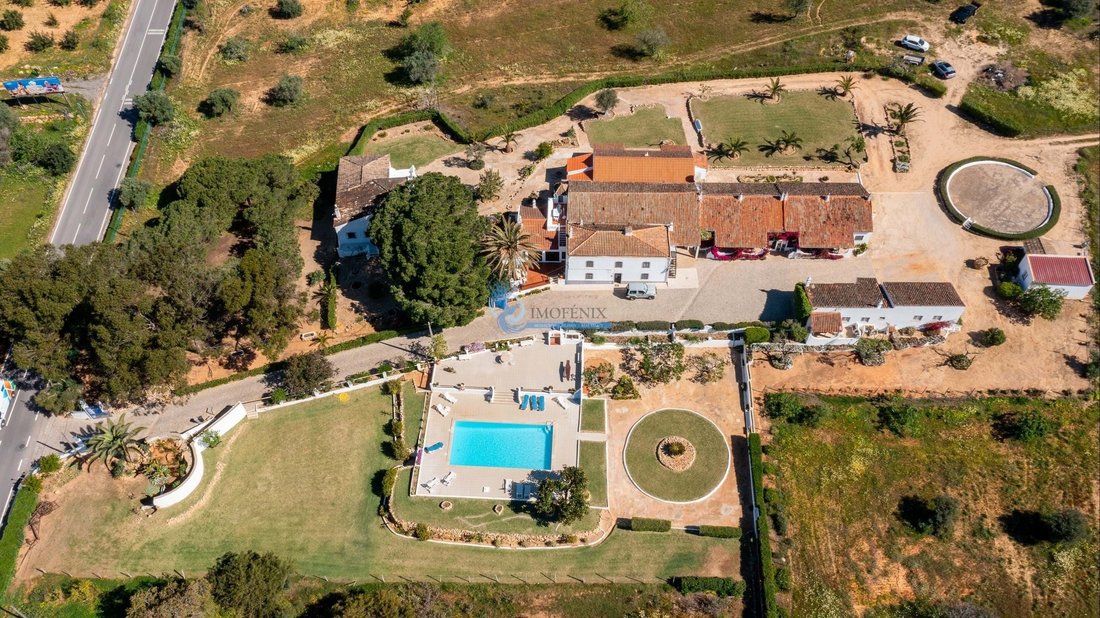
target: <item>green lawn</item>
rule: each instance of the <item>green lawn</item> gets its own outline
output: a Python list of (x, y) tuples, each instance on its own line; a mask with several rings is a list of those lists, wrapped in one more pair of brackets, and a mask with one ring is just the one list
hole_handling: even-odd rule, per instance
[(458, 152), (460, 148), (457, 144), (433, 134), (405, 136), (368, 143), (365, 150), (369, 154), (389, 154), (391, 158), (391, 164), (396, 168), (406, 168), (413, 165), (420, 167), (446, 155)]
[[(716, 164), (757, 165), (779, 166), (805, 164), (804, 156), (813, 156), (815, 165), (823, 163), (817, 156), (818, 149), (830, 149), (833, 145), (842, 144), (849, 137), (855, 135), (855, 115), (849, 101), (831, 99), (812, 91), (792, 91), (783, 95), (778, 104), (764, 103), (745, 97), (715, 97), (692, 105), (701, 122), (707, 142), (713, 144), (730, 139), (744, 139), (748, 144), (750, 149), (734, 162), (723, 161)], [(803, 139), (803, 148), (790, 155), (779, 154), (767, 156), (759, 149), (766, 141), (778, 138), (782, 131), (793, 132)], [(873, 88), (871, 83), (862, 83), (860, 87)]]
[[(208, 473), (200, 489), (185, 502), (148, 518), (132, 514), (124, 485), (113, 484), (114, 491), (103, 491), (90, 475), (82, 475), (65, 487), (69, 496), (51, 516), (55, 526), (51, 539), (60, 550), (31, 561), (52, 571), (66, 571), (74, 574), (167, 572), (177, 568), (189, 573), (202, 572), (224, 551), (251, 549), (273, 552), (292, 559), (300, 573), (363, 580), (372, 574), (415, 577), (489, 574), (539, 577), (539, 573), (647, 577), (702, 572), (714, 574), (737, 555), (724, 541), (684, 535), (652, 535), (616, 530), (606, 542), (594, 547), (533, 553), (424, 543), (396, 537), (380, 527), (377, 513), (382, 470), (393, 462), (382, 454), (383, 426), (389, 416), (389, 401), (374, 388), (353, 393), (345, 400), (332, 397), (270, 413), (241, 423), (219, 447), (204, 453)], [(213, 487), (211, 481), (220, 466), (222, 471)]]
[(608, 507), (607, 466), (606, 442), (599, 442), (581, 441), (580, 446), (580, 457), (579, 466), (585, 470), (591, 495), (590, 502), (591, 506)]
[[(699, 415), (685, 410), (662, 410), (646, 416), (634, 426), (626, 447), (626, 466), (632, 480), (645, 491), (652, 495), (666, 500), (683, 502), (701, 498), (715, 488), (726, 474), (729, 463), (729, 451), (725, 437), (711, 422)], [(667, 468), (657, 459), (656, 450), (660, 440), (669, 436), (679, 436), (688, 440), (696, 449), (695, 461), (689, 469), (681, 472), (675, 472)]]
[(581, 411), (581, 430), (588, 432), (596, 432), (601, 433), (605, 432), (606, 401), (601, 399), (584, 399)]
[(632, 115), (621, 115), (609, 120), (598, 120), (585, 123), (585, 127), (591, 144), (620, 144), (630, 147), (655, 147), (665, 140), (671, 140), (677, 144), (687, 144), (680, 120), (676, 118), (667, 118), (663, 107), (647, 107), (639, 109)]
[[(764, 484), (775, 481), (782, 493), (791, 533), (780, 545), (789, 547), (794, 583), (790, 616), (819, 615), (823, 605), (872, 605), (910, 596), (914, 590), (933, 599), (954, 602), (966, 598), (1005, 618), (1032, 616), (1094, 616), (1100, 614), (1100, 577), (1097, 566), (1095, 471), (1100, 467), (1097, 405), (1071, 400), (988, 399), (930, 404), (917, 402), (919, 413), (909, 437), (900, 438), (878, 427), (875, 406), (862, 400), (823, 398), (809, 402), (819, 405), (824, 417), (816, 428), (777, 422), (765, 464), (777, 470)], [(1074, 507), (1086, 513), (1093, 539), (1073, 548), (1042, 542), (1029, 546), (1013, 540), (1003, 519), (1017, 509), (1026, 512), (1048, 512)], [(907, 528), (896, 514), (905, 495), (927, 499), (945, 493), (959, 501), (959, 515), (947, 537), (919, 536)], [(1032, 443), (994, 437), (999, 415), (1027, 409), (1039, 411), (1057, 427)]]
[(53, 181), (44, 174), (30, 172), (26, 174), (5, 169), (0, 175), (0, 259), (10, 258), (44, 238), (50, 229), (52, 207), (48, 199)]

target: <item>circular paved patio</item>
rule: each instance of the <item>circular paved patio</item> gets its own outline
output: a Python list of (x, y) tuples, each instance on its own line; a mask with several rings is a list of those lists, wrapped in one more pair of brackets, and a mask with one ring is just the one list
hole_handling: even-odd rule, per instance
[[(723, 483), (729, 471), (730, 454), (724, 434), (712, 421), (692, 411), (673, 409), (664, 409), (649, 413), (638, 420), (630, 430), (624, 450), (624, 460), (627, 474), (636, 487), (651, 497), (668, 502), (683, 503), (699, 501), (709, 496)], [(690, 441), (696, 452), (695, 460), (689, 469), (677, 472), (666, 467), (659, 462), (656, 450), (660, 441), (672, 434)]]
[(946, 180), (947, 198), (961, 215), (969, 218), (976, 224), (995, 232), (1014, 234), (1029, 232), (1043, 225), (1051, 214), (1051, 207), (1048, 195), (1042, 182), (1026, 170), (1006, 162), (991, 160), (979, 160), (964, 165), (955, 170)]

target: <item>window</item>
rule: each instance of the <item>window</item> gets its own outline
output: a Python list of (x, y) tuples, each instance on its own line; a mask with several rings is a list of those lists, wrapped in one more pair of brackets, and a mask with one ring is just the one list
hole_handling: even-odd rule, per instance
[(594, 267), (594, 261), (590, 260), (589, 260), (585, 262), (585, 267), (590, 268)]
[(858, 243), (863, 243), (865, 240), (865, 235), (861, 234), (856, 234), (854, 238), (855, 242)]
[(622, 268), (623, 266), (623, 262), (621, 261), (617, 261), (615, 262), (614, 263), (614, 268)]
[(919, 321), (923, 320), (923, 315), (914, 315), (913, 318), (914, 321)]
[(843, 317), (842, 321), (846, 323), (849, 322), (851, 322), (851, 318), (849, 317)]
[(935, 321), (941, 321), (943, 320), (943, 316), (941, 315), (937, 315), (932, 318)]
[(648, 280), (649, 278), (649, 274), (647, 273), (642, 273), (641, 276), (641, 280)]
[(652, 264), (648, 261), (643, 261), (641, 265), (641, 268), (646, 269), (650, 268)]
[(865, 323), (869, 322), (871, 318), (867, 317), (862, 317), (864, 318), (860, 318), (860, 322)]
[(585, 275), (585, 279), (588, 280), (592, 280), (594, 277), (593, 273), (586, 273)]
[(347, 232), (346, 237), (349, 239), (356, 239), (357, 235), (356, 232), (352, 232), (351, 231)]

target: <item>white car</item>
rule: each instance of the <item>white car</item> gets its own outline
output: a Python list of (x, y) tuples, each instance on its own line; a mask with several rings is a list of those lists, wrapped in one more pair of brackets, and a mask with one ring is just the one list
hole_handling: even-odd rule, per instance
[(930, 45), (927, 41), (920, 37), (915, 35), (906, 35), (900, 39), (899, 44), (904, 47), (915, 51), (926, 52), (930, 49)]

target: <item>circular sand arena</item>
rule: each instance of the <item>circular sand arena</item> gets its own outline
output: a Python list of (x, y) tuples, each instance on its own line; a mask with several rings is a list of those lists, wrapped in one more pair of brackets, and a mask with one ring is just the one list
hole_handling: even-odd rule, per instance
[(975, 225), (995, 233), (1008, 234), (1023, 234), (1040, 228), (1049, 220), (1053, 207), (1050, 195), (1040, 180), (1021, 166), (1010, 162), (987, 159), (980, 159), (963, 164), (952, 171), (944, 180), (944, 197), (952, 208), (963, 218), (969, 218)]

